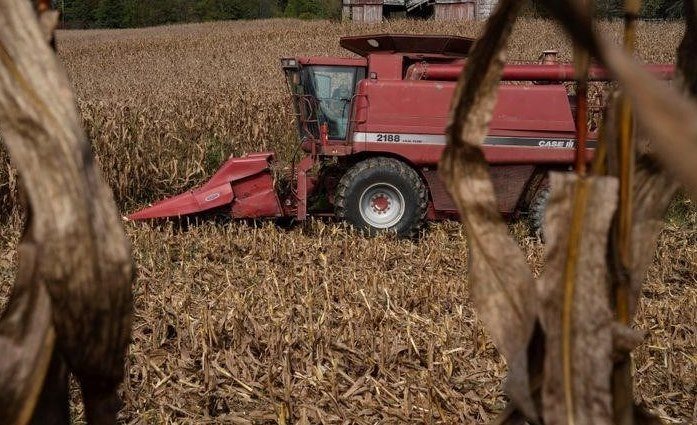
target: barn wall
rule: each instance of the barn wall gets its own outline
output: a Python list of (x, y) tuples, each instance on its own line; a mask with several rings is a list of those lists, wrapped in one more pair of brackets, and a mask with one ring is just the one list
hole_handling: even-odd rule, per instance
[[(499, 0), (433, 0), (434, 12), (434, 18), (437, 20), (459, 20), (488, 19), (498, 3)], [(378, 23), (382, 21), (383, 13), (383, 4), (398, 5), (402, 5), (406, 8), (407, 2), (404, 0), (342, 0), (343, 5), (342, 12), (342, 16), (344, 20), (349, 20), (360, 23)]]
[(466, 2), (448, 3), (438, 3), (434, 5), (434, 18), (437, 20), (451, 21), (460, 20), (475, 20), (475, 3), (472, 1), (464, 1)]
[(365, 5), (363, 13), (363, 23), (379, 23), (382, 21), (383, 11), (383, 5)]
[(382, 0), (343, 0), (342, 17), (345, 20), (351, 20), (357, 23), (378, 23), (382, 21), (383, 11), (383, 7)]

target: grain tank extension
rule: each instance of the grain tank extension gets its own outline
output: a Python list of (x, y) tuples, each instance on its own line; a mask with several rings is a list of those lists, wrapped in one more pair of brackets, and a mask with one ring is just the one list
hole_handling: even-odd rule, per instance
[[(456, 207), (437, 174), (437, 165), (445, 146), (449, 108), (458, 77), (465, 66), (474, 39), (449, 36), (424, 36), (384, 34), (341, 38), (341, 46), (359, 57), (305, 57), (283, 58), (281, 63), (294, 104), (300, 148), (305, 154), (295, 165), (282, 190), (272, 171), (274, 153), (268, 152), (228, 159), (209, 181), (201, 187), (162, 201), (130, 215), (128, 219), (137, 220), (222, 213), (234, 218), (271, 218), (290, 217), (303, 221), (309, 216), (335, 216), (370, 234), (389, 229), (405, 236), (413, 235), (425, 220), (457, 218)], [(562, 83), (573, 79), (573, 66), (547, 59), (544, 64), (506, 65), (497, 103), (484, 147), (502, 214), (513, 215), (527, 211), (544, 190), (549, 170), (568, 170), (574, 161), (575, 133), (575, 100)], [(665, 79), (672, 78), (674, 65), (647, 65), (650, 72)], [(604, 68), (592, 67), (591, 79), (604, 80), (609, 78)], [(596, 133), (591, 130), (589, 147), (593, 147)]]

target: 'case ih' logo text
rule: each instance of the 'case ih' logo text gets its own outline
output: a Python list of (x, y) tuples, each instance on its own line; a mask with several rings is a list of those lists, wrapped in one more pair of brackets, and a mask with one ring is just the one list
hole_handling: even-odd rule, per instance
[(205, 202), (210, 202), (220, 197), (220, 192), (216, 192), (207, 196), (206, 195)]
[(537, 143), (539, 147), (558, 148), (575, 148), (575, 141), (566, 140), (568, 141), (560, 140), (541, 140)]

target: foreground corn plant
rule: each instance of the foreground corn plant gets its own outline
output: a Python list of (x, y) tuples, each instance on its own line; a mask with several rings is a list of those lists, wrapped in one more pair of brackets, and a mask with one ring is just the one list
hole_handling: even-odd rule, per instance
[[(589, 55), (609, 68), (621, 83), (624, 94), (607, 116), (603, 142), (596, 152), (593, 175), (586, 175), (584, 144), (586, 118), (580, 109), (577, 175), (551, 174), (550, 179), (552, 194), (546, 216), (546, 268), (542, 277), (535, 281), (522, 254), (496, 211), (495, 196), (481, 147), (494, 109), (497, 89), (505, 59), (504, 50), (522, 3), (514, 0), (502, 0), (471, 55), (471, 65), (464, 70), (455, 94), (448, 145), (440, 167), (467, 227), (472, 290), (478, 313), (510, 367), (506, 389), (512, 403), (498, 419), (498, 423), (630, 424), (651, 423), (657, 420), (633, 405), (630, 351), (641, 342), (641, 334), (631, 328), (632, 319), (666, 208), (680, 181), (693, 193), (697, 193), (697, 105), (683, 94), (696, 95), (697, 68), (693, 53), (697, 48), (696, 2), (686, 1), (687, 30), (679, 52), (679, 80), (676, 88), (660, 84), (634, 64), (630, 56), (634, 37), (634, 22), (641, 2), (626, 1), (625, 51), (606, 42), (592, 31), (590, 7), (580, 0), (545, 1), (548, 8), (570, 34), (575, 44), (579, 96), (584, 96)], [(636, 116), (639, 131), (633, 131), (632, 115)]]
[(57, 19), (46, 0), (38, 2), (39, 21), (30, 3), (23, 0), (0, 0), (0, 133), (26, 190), (29, 215), (23, 237), (18, 248), (18, 271), (12, 296), (0, 322), (0, 422), (10, 424), (70, 424), (68, 382), (68, 372), (75, 374), (82, 390), (87, 421), (91, 423), (114, 423), (120, 405), (115, 389), (123, 377), (125, 353), (129, 341), (132, 305), (130, 287), (133, 271), (129, 248), (110, 192), (99, 175), (79, 120), (68, 81), (49, 45)]

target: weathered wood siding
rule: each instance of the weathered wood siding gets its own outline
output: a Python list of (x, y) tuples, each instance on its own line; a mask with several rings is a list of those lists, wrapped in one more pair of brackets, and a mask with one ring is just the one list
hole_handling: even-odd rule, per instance
[(357, 23), (379, 23), (382, 21), (383, 13), (383, 0), (343, 0), (342, 16), (344, 20), (350, 20)]
[(379, 23), (382, 21), (383, 9), (383, 5), (369, 5), (365, 5), (359, 6), (354, 7), (352, 18), (354, 22), (365, 23)]
[(448, 21), (475, 20), (475, 2), (471, 0), (461, 1), (463, 0), (437, 0), (438, 1), (434, 6), (434, 18), (438, 20)]
[[(462, 21), (479, 19), (483, 20), (488, 19), (498, 3), (499, 0), (430, 0), (428, 3), (433, 5), (433, 16), (435, 20), (444, 20), (449, 21), (462, 20)], [(399, 7), (402, 6), (405, 12), (409, 9), (409, 1), (405, 0), (342, 0), (343, 5), (342, 14), (343, 19), (359, 23), (378, 23), (382, 21), (383, 15), (383, 6), (388, 5), (392, 7), (392, 13), (399, 12)]]
[(347, 21), (351, 19), (351, 7), (345, 4), (344, 4), (342, 8), (342, 19), (343, 21)]

